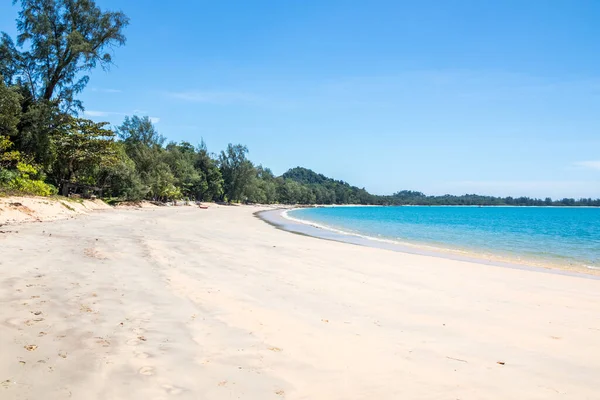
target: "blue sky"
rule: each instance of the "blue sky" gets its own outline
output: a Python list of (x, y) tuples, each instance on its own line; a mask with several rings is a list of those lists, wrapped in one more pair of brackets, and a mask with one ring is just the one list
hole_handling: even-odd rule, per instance
[[(600, 197), (600, 2), (596, 1), (338, 1), (166, 1), (100, 0), (96, 2), (104, 9), (122, 9), (131, 19), (127, 45), (114, 51), (115, 66), (108, 72), (96, 71), (82, 96), (88, 117), (118, 125), (125, 115), (147, 115), (155, 119), (158, 130), (171, 140), (198, 143), (203, 137), (211, 151), (218, 152), (230, 142), (247, 144), (252, 161), (270, 167), (277, 175), (298, 164), (381, 194), (404, 189), (420, 190), (430, 194), (475, 192), (494, 195), (572, 197)], [(0, 29), (13, 34), (17, 8), (6, 1), (0, 6)]]

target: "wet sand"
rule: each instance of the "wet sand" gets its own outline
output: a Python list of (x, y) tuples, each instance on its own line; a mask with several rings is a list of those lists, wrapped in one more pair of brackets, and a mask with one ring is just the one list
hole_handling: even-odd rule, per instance
[(212, 207), (207, 210), (189, 207), (102, 211), (69, 220), (4, 227), (0, 240), (0, 396), (4, 399), (383, 399), (598, 399), (600, 382), (600, 281), (392, 251), (302, 236), (276, 229), (252, 215), (259, 207)]

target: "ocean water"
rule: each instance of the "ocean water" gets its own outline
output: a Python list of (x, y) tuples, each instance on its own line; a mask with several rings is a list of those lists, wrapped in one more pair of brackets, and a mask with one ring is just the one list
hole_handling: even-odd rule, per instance
[(424, 246), (438, 250), (472, 254), (535, 265), (554, 264), (579, 266), (594, 269), (600, 269), (600, 208), (508, 207), (480, 207), (406, 206), (402, 207), (331, 207), (298, 209), (287, 212), (289, 217), (318, 225), (325, 228), (379, 240), (393, 241), (405, 244)]

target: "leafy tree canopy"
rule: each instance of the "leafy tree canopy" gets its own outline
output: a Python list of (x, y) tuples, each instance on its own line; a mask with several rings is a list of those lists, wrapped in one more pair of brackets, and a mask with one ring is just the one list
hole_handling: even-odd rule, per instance
[[(34, 100), (58, 100), (60, 104), (68, 108), (75, 107), (81, 109), (83, 105), (74, 97), (88, 85), (89, 77), (84, 74), (99, 65), (103, 68), (108, 68), (112, 62), (112, 57), (109, 51), (112, 47), (123, 45), (126, 40), (123, 31), (130, 21), (122, 12), (103, 11), (91, 0), (20, 0), (21, 8), (17, 22), (18, 35), (16, 43), (4, 32), (0, 41), (0, 71), (9, 82), (17, 83), (25, 87)], [(18, 0), (13, 0), (14, 5)]]

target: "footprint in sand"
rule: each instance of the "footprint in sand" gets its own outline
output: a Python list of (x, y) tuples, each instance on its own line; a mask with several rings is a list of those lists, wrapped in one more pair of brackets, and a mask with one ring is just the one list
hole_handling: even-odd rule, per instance
[(146, 359), (151, 357), (150, 354), (143, 352), (136, 352), (135, 355), (136, 358), (141, 359)]
[(140, 368), (138, 371), (139, 374), (143, 375), (150, 376), (155, 374), (155, 370), (154, 368), (149, 366), (147, 366)]
[(169, 394), (172, 395), (178, 395), (184, 392), (184, 389), (170, 385), (166, 384), (161, 387)]
[(134, 334), (139, 335), (144, 335), (142, 334), (146, 333), (146, 329), (142, 328), (133, 328), (132, 331)]
[(139, 339), (135, 338), (134, 339), (130, 339), (126, 341), (126, 344), (130, 346), (135, 346), (139, 345), (141, 341)]

